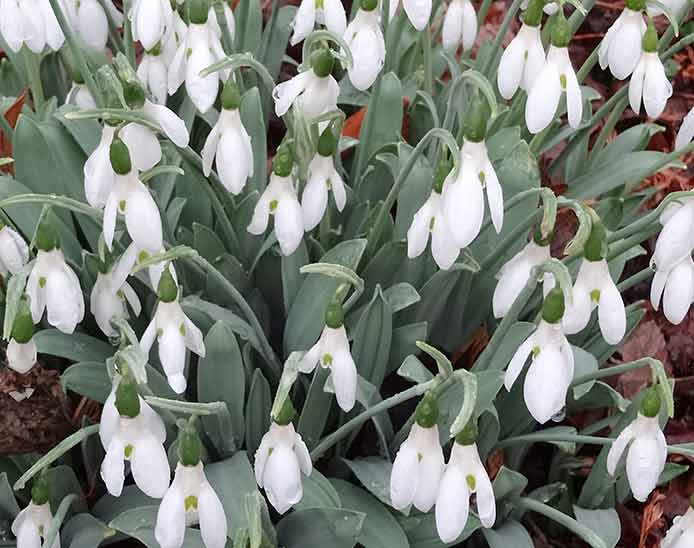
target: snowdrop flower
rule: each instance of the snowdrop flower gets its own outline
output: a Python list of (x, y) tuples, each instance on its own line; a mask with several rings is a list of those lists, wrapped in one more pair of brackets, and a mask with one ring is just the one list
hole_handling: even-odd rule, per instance
[(543, 67), (545, 60), (545, 52), (542, 44), (540, 23), (541, 23), (544, 0), (530, 0), (528, 8), (523, 16), (523, 23), (518, 33), (502, 54), (497, 74), (497, 83), (501, 96), (505, 99), (511, 99), (519, 88), (529, 91)]
[(145, 50), (152, 50), (164, 37), (167, 32), (169, 32), (173, 23), (173, 12), (170, 0), (135, 0), (128, 14), (128, 16), (132, 23), (132, 40), (140, 42)]
[(318, 150), (308, 167), (308, 180), (303, 192), (301, 203), (305, 230), (309, 231), (316, 227), (322, 219), (327, 208), (329, 190), (332, 192), (338, 211), (343, 211), (346, 203), (346, 192), (344, 183), (334, 166), (333, 156), (337, 147), (337, 140), (333, 134), (331, 128), (327, 127), (319, 139)]
[(178, 301), (178, 287), (176, 282), (168, 269), (162, 273), (157, 289), (159, 301), (153, 319), (142, 336), (140, 343), (142, 350), (148, 355), (155, 340), (158, 340), (159, 356), (163, 368), (172, 389), (179, 394), (185, 391), (187, 383), (184, 373), (186, 357), (186, 348), (201, 357), (205, 357), (205, 347), (202, 333), (197, 327), (184, 313)]
[(594, 216), (592, 233), (584, 247), (584, 258), (573, 287), (573, 302), (567, 308), (562, 325), (565, 333), (570, 334), (577, 333), (586, 327), (590, 319), (592, 310), (597, 307), (599, 324), (603, 337), (608, 344), (617, 345), (623, 338), (626, 331), (626, 314), (623, 299), (615, 283), (611, 277), (606, 259), (608, 248), (606, 230), (600, 219)]
[(0, 222), (0, 276), (6, 276), (8, 273), (15, 274), (19, 272), (29, 260), (29, 250), (27, 245), (23, 238), (12, 228)]
[(99, 430), (100, 438), (106, 454), (101, 466), (101, 476), (110, 494), (116, 497), (121, 495), (125, 474), (125, 460), (130, 461), (132, 475), (138, 487), (149, 497), (161, 498), (169, 487), (170, 471), (167, 455), (163, 445), (166, 438), (166, 430), (162, 419), (138, 394), (135, 382), (127, 377), (116, 377), (112, 391), (104, 404)]
[(670, 528), (661, 544), (661, 548), (687, 548), (694, 545), (694, 508), (690, 498), (690, 505), (685, 514), (674, 518), (672, 527)]
[(296, 433), (292, 423), (295, 413), (291, 401), (287, 398), (279, 414), (273, 421), (268, 432), (264, 435), (255, 456), (255, 478), (259, 487), (265, 489), (269, 501), (278, 513), (283, 514), (302, 499), (303, 491), (301, 474), (309, 476), (312, 470), (312, 462), (307, 448), (300, 435)]
[[(331, 74), (334, 64), (334, 57), (327, 48), (323, 48), (311, 56), (311, 68), (298, 74), (291, 79), (276, 86), (272, 93), (275, 104), (275, 111), (278, 117), (286, 114), (293, 104), (295, 105), (309, 122), (326, 113), (337, 109), (337, 100), (339, 93), (339, 85)], [(321, 125), (327, 125), (326, 121)]]
[(659, 221), (664, 226), (656, 241), (655, 250), (650, 262), (651, 268), (657, 272), (661, 271), (668, 272), (690, 255), (694, 249), (694, 198), (685, 198), (675, 202), (669, 203), (661, 214)]
[(155, 46), (155, 48), (144, 53), (137, 69), (137, 75), (158, 104), (163, 105), (166, 103), (168, 92), (168, 65), (164, 54), (160, 46)]
[(35, 324), (40, 321), (46, 308), (49, 324), (66, 334), (73, 333), (77, 325), (84, 318), (84, 299), (77, 275), (66, 263), (64, 256), (59, 246), (57, 235), (52, 227), (48, 226), (48, 221), (43, 221), (37, 231), (37, 258), (27, 280), (26, 293), (30, 299), (30, 304), (32, 319)]
[[(544, 13), (548, 15), (554, 15), (559, 9), (558, 3), (554, 2), (547, 2), (543, 8)], [(521, 10), (528, 10), (529, 0), (523, 0), (521, 3)]]
[(663, 299), (663, 310), (666, 317), (671, 323), (676, 325), (682, 322), (694, 300), (694, 263), (690, 255), (668, 271), (659, 269), (655, 274), (651, 284), (651, 302), (654, 309), (658, 310), (661, 298)]
[(475, 9), (470, 0), (452, 0), (447, 9), (445, 14), (442, 31), (442, 40), (444, 48), (448, 50), (456, 50), (461, 43), (465, 51), (469, 50), (473, 47), (477, 34), (478, 27)]
[(306, 373), (311, 373), (318, 363), (321, 367), (330, 369), (330, 379), (334, 388), (338, 404), (343, 411), (348, 412), (353, 408), (356, 400), (357, 378), (357, 370), (350, 349), (346, 331), (344, 325), (344, 312), (340, 302), (332, 300), (327, 308), (325, 316), (325, 326), (316, 344), (305, 354), (299, 365), (299, 371)]
[(0, 0), (0, 12), (2, 16), (0, 20), (0, 32), (11, 51), (18, 52), (24, 44), (34, 53), (41, 53), (47, 44), (52, 50), (56, 51), (60, 49), (64, 42), (64, 36), (56, 19), (48, 0)]
[[(499, 280), (494, 291), (492, 302), (495, 318), (502, 318), (506, 315), (518, 296), (522, 291), (530, 278), (533, 268), (538, 267), (551, 258), (549, 241), (543, 240), (539, 230), (522, 250), (513, 257), (502, 267), (497, 276)], [(544, 273), (544, 294), (546, 295), (554, 285), (554, 277), (550, 274)]]
[(226, 545), (227, 531), (227, 523), (224, 509), (216, 493), (206, 478), (201, 458), (202, 444), (194, 427), (188, 424), (182, 430), (178, 440), (178, 461), (173, 482), (162, 499), (157, 515), (155, 530), (155, 537), (161, 548), (180, 548), (183, 544), (186, 527), (199, 523), (203, 542), (207, 548), (222, 548)]
[[(673, 15), (681, 21), (686, 13), (686, 9), (688, 5), (688, 0), (661, 0), (662, 4), (669, 8)], [(661, 15), (665, 13), (657, 6), (649, 3), (648, 8), (648, 14), (654, 17)], [(664, 545), (663, 548), (667, 548)]]
[(202, 151), (203, 171), (207, 178), (210, 174), (215, 158), (218, 175), (226, 190), (236, 195), (242, 191), (248, 179), (253, 176), (254, 168), (254, 160), (251, 139), (242, 123), (239, 109), (241, 101), (241, 97), (237, 86), (230, 80), (226, 83), (222, 96), (222, 110), (217, 122), (208, 136)]
[(536, 134), (548, 127), (555, 117), (562, 93), (566, 94), (566, 102), (569, 126), (576, 129), (582, 120), (583, 104), (581, 90), (569, 56), (568, 46), (571, 34), (568, 22), (562, 14), (556, 19), (552, 29), (551, 43), (544, 66), (531, 86), (528, 96), (525, 112), (526, 126), (530, 132)]
[(646, 3), (645, 0), (627, 0), (625, 8), (606, 33), (599, 47), (599, 63), (603, 70), (609, 66), (611, 72), (616, 79), (623, 80), (632, 74), (641, 56), (642, 38), (647, 29), (642, 13)]
[(123, 26), (123, 15), (113, 4), (112, 0), (104, 0), (103, 4), (110, 14), (107, 15), (99, 0), (64, 0), (65, 13), (70, 24), (90, 48), (101, 51), (105, 49), (108, 39), (109, 25), (108, 16), (112, 19), (117, 27)]
[(613, 443), (607, 457), (607, 471), (613, 477), (623, 454), (627, 450), (626, 467), (627, 478), (634, 497), (639, 501), (645, 502), (654, 488), (664, 468), (667, 456), (667, 444), (658, 420), (661, 402), (657, 387), (650, 387), (636, 419), (622, 431)]
[[(49, 501), (49, 486), (44, 476), (39, 476), (31, 490), (31, 500), (28, 506), (21, 511), (15, 518), (11, 526), (11, 530), (17, 541), (17, 548), (42, 548), (44, 539), (50, 528), (53, 518)], [(57, 534), (51, 548), (60, 548), (60, 538)]]
[(394, 508), (402, 510), (413, 504), (420, 512), (428, 512), (436, 501), (440, 482), (445, 466), (443, 453), (439, 440), (439, 430), (437, 424), (439, 413), (438, 403), (434, 394), (428, 392), (419, 404), (415, 414), (415, 421), (406, 440), (401, 445), (394, 461), (390, 481), (390, 499)]
[(113, 319), (128, 318), (128, 312), (126, 304), (130, 306), (135, 316), (139, 316), (142, 308), (137, 294), (126, 280), (130, 272), (132, 265), (126, 263), (121, 259), (108, 270), (97, 273), (97, 278), (91, 293), (90, 302), (90, 310), (102, 332), (108, 337), (117, 337), (117, 330), (110, 324)]
[(94, 109), (96, 108), (96, 103), (91, 93), (86, 85), (83, 83), (74, 82), (66, 97), (65, 103), (68, 104), (73, 105), (83, 110)]
[(248, 233), (258, 235), (263, 234), (267, 228), (270, 215), (275, 215), (275, 233), (283, 255), (288, 256), (294, 252), (302, 241), (304, 230), (304, 225), (301, 208), (294, 185), (292, 176), (293, 162), (290, 152), (279, 152), (274, 160), (273, 172), (270, 177), (270, 181), (257, 203), (250, 223), (247, 228)]
[(185, 80), (186, 92), (198, 110), (203, 113), (207, 112), (213, 105), (218, 93), (220, 79), (225, 80), (229, 71), (215, 72), (204, 77), (199, 73), (216, 62), (226, 57), (219, 38), (214, 29), (208, 22), (209, 18), (208, 9), (205, 2), (192, 2), (190, 12), (190, 22), (185, 39), (179, 46), (169, 67), (168, 78), (168, 91), (171, 96)]
[(353, 65), (348, 68), (348, 77), (353, 86), (358, 90), (365, 91), (374, 83), (383, 66), (386, 54), (384, 37), (380, 25), (380, 15), (378, 9), (378, 0), (360, 0), (360, 8), (352, 22), (347, 26), (344, 37), (353, 57)]
[[(431, 14), (432, 6), (432, 0), (401, 0), (406, 14), (413, 27), (418, 31), (424, 30), (428, 23)], [(395, 16), (400, 0), (391, 0), (389, 7), (389, 18), (391, 19)]]
[(455, 439), (449, 460), (442, 477), (436, 502), (435, 516), (438, 535), (443, 543), (453, 543), (463, 531), (468, 519), (471, 494), (476, 494), (477, 509), (482, 526), (486, 528), (492, 527), (496, 519), (496, 504), (492, 484), (481, 460), (476, 443), (478, 432), (474, 418)]
[(502, 230), (504, 213), (503, 193), (494, 168), (488, 156), (487, 148), (484, 139), (486, 131), (486, 120), (483, 109), (471, 106), (472, 114), (471, 121), (466, 121), (465, 139), (460, 152), (460, 166), (457, 176), (451, 171), (443, 186), (443, 212), (456, 246), (461, 249), (471, 244), (480, 232), (484, 216), (484, 189), (486, 193), (491, 219), (497, 234)]
[(408, 257), (412, 259), (422, 254), (426, 248), (431, 233), (431, 247), (432, 255), (440, 269), (447, 270), (454, 264), (459, 255), (460, 249), (456, 244), (443, 211), (443, 200), (441, 196), (444, 181), (448, 174), (449, 165), (443, 163), (437, 171), (434, 187), (428, 199), (415, 214), (407, 233)]
[(21, 374), (25, 374), (33, 367), (37, 360), (37, 349), (33, 339), (34, 329), (34, 325), (29, 306), (26, 300), (22, 299), (13, 324), (11, 333), (11, 337), (6, 350), (7, 361), (10, 368)]
[(304, 40), (314, 29), (316, 23), (325, 25), (328, 30), (340, 36), (344, 34), (346, 27), (346, 15), (344, 7), (340, 0), (302, 0), (300, 5), (296, 13), (293, 23), (293, 33), (289, 42), (293, 46)]
[(629, 99), (631, 108), (635, 113), (639, 113), (642, 100), (647, 115), (652, 118), (658, 118), (664, 110), (668, 99), (672, 96), (673, 88), (665, 73), (665, 69), (657, 51), (658, 39), (656, 29), (651, 21), (643, 39), (643, 51), (640, 59), (632, 75), (629, 85)]
[(553, 288), (545, 299), (542, 310), (542, 318), (536, 329), (519, 347), (510, 362), (506, 372), (504, 382), (506, 388), (509, 392), (521, 373), (529, 355), (531, 355), (531, 361), (523, 388), (525, 402), (529, 412), (538, 423), (543, 424), (561, 413), (565, 406), (567, 392), (574, 375), (574, 358), (572, 349), (562, 331), (560, 323), (564, 312), (564, 297), (561, 289)]
[(675, 150), (679, 150), (694, 140), (694, 109), (693, 107), (684, 118), (677, 135), (675, 143)]
[(126, 227), (130, 236), (138, 247), (151, 253), (156, 253), (161, 249), (163, 241), (161, 217), (157, 206), (147, 187), (138, 179), (137, 170), (133, 170), (128, 148), (121, 139), (115, 137), (110, 148), (110, 158), (113, 170), (116, 175), (113, 187), (107, 198), (104, 210), (103, 226), (104, 238), (107, 248), (111, 250), (115, 231), (116, 221), (118, 213), (124, 215)]

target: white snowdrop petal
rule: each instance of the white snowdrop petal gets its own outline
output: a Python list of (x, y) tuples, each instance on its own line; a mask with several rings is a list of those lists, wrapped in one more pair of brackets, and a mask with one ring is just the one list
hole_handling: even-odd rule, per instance
[(504, 51), (501, 58), (497, 75), (497, 83), (499, 91), (502, 97), (507, 100), (511, 99), (519, 87), (523, 76), (524, 66), (525, 49), (521, 40), (516, 36)]
[(557, 349), (551, 346), (546, 346), (541, 348), (538, 356), (534, 358), (529, 368), (524, 385), (524, 399), (528, 410), (536, 421), (542, 424), (546, 423), (555, 415), (562, 410), (565, 405), (566, 395), (568, 385), (562, 364), (563, 360), (561, 355)]
[(646, 74), (646, 65), (642, 56), (631, 77), (628, 90), (629, 102), (634, 113), (639, 115), (643, 91), (645, 72)]
[[(663, 310), (668, 320), (675, 325), (681, 323), (689, 310), (694, 294), (693, 264), (690, 257), (673, 268), (666, 277), (666, 281), (664, 288), (663, 299)], [(665, 276), (660, 272), (656, 272), (653, 282), (654, 287), (657, 279), (660, 274), (660, 280)]]
[(155, 254), (160, 251), (163, 245), (163, 235), (161, 217), (156, 203), (145, 185), (136, 180), (131, 188), (126, 204), (125, 215), (126, 226), (131, 237), (139, 249)]
[(177, 325), (172, 325), (165, 328), (159, 339), (159, 354), (161, 363), (170, 385), (175, 392), (179, 394), (183, 393), (186, 388), (187, 382), (184, 375), (186, 352), (184, 339)]
[(481, 228), (484, 216), (484, 193), (477, 174), (468, 165), (464, 164), (462, 168), (463, 171), (458, 181), (445, 186), (443, 197), (443, 208), (448, 227), (454, 237), (456, 245), (462, 249), (472, 243), (478, 235)]
[(675, 150), (679, 150), (691, 142), (694, 138), (694, 106), (684, 118), (677, 135), (675, 143)]
[(646, 436), (637, 436), (633, 441), (629, 449), (627, 456), (626, 467), (627, 475), (631, 489), (635, 499), (644, 503), (656, 485), (664, 466), (666, 455), (661, 450), (661, 448), (654, 437)]
[(318, 226), (324, 215), (327, 208), (328, 200), (328, 190), (325, 179), (322, 172), (311, 174), (302, 194), (301, 204), (304, 227), (307, 232)]
[(418, 477), (410, 476), (409, 481), (416, 484), (417, 489), (413, 501), (414, 507), (423, 512), (428, 512), (435, 504), (444, 470), (445, 466), (444, 463), (443, 454), (439, 445), (438, 434), (438, 429), (436, 429), (435, 443), (436, 447), (431, 448), (435, 452), (428, 452), (423, 455), (418, 468)]
[(665, 73), (664, 67), (657, 55), (659, 54), (654, 53), (646, 69), (643, 87), (643, 101), (645, 110), (649, 117), (656, 118), (660, 116), (664, 110), (668, 99), (672, 96), (673, 90), (672, 86)]
[(393, 507), (399, 510), (403, 510), (412, 504), (418, 485), (417, 477), (418, 461), (418, 456), (416, 448), (413, 442), (408, 439), (401, 446), (394, 461), (390, 479), (390, 497)]
[(444, 17), (442, 32), (442, 42), (445, 49), (450, 50), (456, 50), (463, 34), (463, 3), (459, 0), (454, 0), (450, 2)]
[(129, 123), (119, 131), (119, 135), (123, 142), (127, 145), (134, 168), (140, 171), (146, 171), (153, 168), (161, 161), (162, 153), (158, 139), (152, 130), (142, 125), (134, 123)]
[(607, 470), (610, 475), (614, 476), (618, 465), (622, 456), (629, 445), (634, 440), (634, 435), (632, 425), (625, 427), (612, 444), (608, 453), (606, 463)]
[(131, 471), (136, 484), (147, 495), (154, 498), (162, 498), (169, 487), (170, 477), (170, 470), (167, 456), (163, 446), (150, 433), (144, 433), (138, 440), (131, 457)]
[(294, 252), (302, 241), (304, 232), (304, 226), (301, 206), (295, 196), (285, 195), (279, 201), (275, 217), (275, 232), (283, 255), (288, 256)]
[(348, 412), (353, 408), (356, 400), (357, 378), (357, 369), (348, 347), (347, 349), (338, 351), (333, 354), (333, 362), (331, 366), (331, 375), (335, 390), (336, 397), (338, 404), (343, 411)]
[(224, 509), (217, 495), (208, 482), (205, 482), (198, 496), (198, 506), (201, 534), (206, 548), (224, 548), (227, 537), (227, 521)]
[(436, 502), (435, 515), (438, 535), (444, 543), (452, 543), (459, 537), (463, 530), (467, 521), (469, 513), (469, 490), (464, 476), (457, 466), (449, 464), (444, 472)]
[(102, 462), (100, 472), (107, 489), (112, 496), (117, 497), (121, 494), (124, 481), (124, 451), (125, 447), (121, 439), (117, 436), (113, 436), (107, 449), (105, 457)]
[(462, 29), (462, 41), (463, 49), (466, 51), (470, 50), (474, 45), (477, 36), (478, 28), (477, 14), (476, 13), (473, 4), (468, 0), (463, 0)]
[(532, 333), (519, 347), (514, 354), (509, 364), (505, 375), (504, 384), (507, 391), (510, 391), (513, 386), (520, 375), (529, 355), (535, 346), (535, 341)]
[(626, 330), (626, 314), (623, 300), (619, 291), (614, 283), (610, 278), (605, 283), (600, 291), (600, 296), (598, 308), (598, 318), (601, 331), (606, 342), (613, 345), (618, 344), (624, 337)]
[(345, 9), (341, 0), (323, 0), (323, 15), (324, 23), (328, 30), (341, 36), (344, 34), (347, 25)]
[(526, 105), (525, 114), (526, 126), (531, 133), (536, 134), (548, 127), (555, 117), (562, 92), (559, 75), (555, 66), (548, 62), (538, 76), (529, 93)]
[(185, 495), (181, 486), (175, 479), (173, 483), (166, 492), (160, 504), (157, 514), (157, 518), (154, 533), (155, 537), (161, 548), (181, 548), (184, 538), (186, 525), (185, 518), (185, 505), (184, 501)]
[(290, 44), (293, 46), (304, 40), (313, 30), (315, 23), (315, 0), (303, 0), (297, 9), (293, 23), (293, 33), (291, 37)]
[(476, 482), (476, 499), (479, 518), (484, 528), (491, 528), (496, 520), (496, 502), (491, 482), (484, 468), (480, 465), (478, 472), (475, 476)]
[(402, 0), (404, 9), (408, 18), (416, 30), (421, 31), (425, 28), (429, 21), (432, 7), (432, 0)]
[(284, 444), (278, 444), (269, 456), (265, 464), (263, 476), (263, 484), (269, 501), (278, 513), (283, 514), (302, 499), (303, 493), (300, 470), (295, 456), (291, 448)]

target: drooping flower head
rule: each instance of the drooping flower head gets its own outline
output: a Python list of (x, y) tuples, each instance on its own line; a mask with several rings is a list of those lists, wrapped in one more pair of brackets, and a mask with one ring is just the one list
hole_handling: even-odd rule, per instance
[(694, 497), (691, 497), (689, 507), (684, 515), (675, 517), (672, 526), (667, 533), (661, 544), (661, 548), (687, 548), (694, 545)]
[[(50, 488), (45, 474), (42, 473), (35, 481), (31, 491), (31, 499), (28, 506), (18, 513), (12, 524), (11, 529), (17, 540), (17, 548), (41, 548), (54, 518), (50, 508)], [(51, 548), (60, 548), (60, 536), (57, 534)]]
[(8, 344), (6, 352), (8, 367), (22, 374), (26, 373), (35, 365), (37, 358), (37, 350), (36, 345), (33, 339), (34, 331), (34, 325), (29, 307), (26, 299), (22, 299), (13, 324), (10, 341)]
[(347, 26), (345, 8), (340, 0), (302, 0), (300, 5), (296, 13), (293, 23), (293, 33), (290, 40), (290, 45), (295, 45), (302, 41), (313, 31), (316, 24), (323, 24), (330, 31), (340, 36), (344, 33)]
[(123, 15), (115, 6), (111, 0), (63, 0), (62, 4), (65, 8), (65, 14), (70, 25), (80, 36), (88, 46), (98, 51), (103, 51), (107, 45), (109, 30), (109, 16), (117, 28), (123, 25)]
[(658, 36), (654, 25), (651, 20), (643, 37), (643, 47), (641, 55), (632, 75), (629, 85), (629, 100), (632, 111), (639, 114), (642, 101), (648, 117), (657, 118), (663, 113), (668, 99), (672, 96), (673, 90), (672, 84), (667, 77), (664, 66), (659, 56), (658, 49)]
[(19, 272), (29, 260), (29, 248), (22, 236), (10, 226), (3, 224), (0, 220), (0, 276), (5, 276), (8, 274), (15, 274)]
[(378, 0), (360, 0), (360, 7), (355, 17), (346, 28), (344, 38), (352, 53), (353, 59), (353, 65), (347, 69), (350, 81), (355, 88), (362, 91), (366, 90), (374, 83), (384, 64), (386, 52), (385, 41), (380, 24), (380, 15), (378, 5)]
[(0, 0), (0, 33), (11, 50), (18, 53), (24, 44), (34, 53), (40, 54), (47, 45), (56, 52), (62, 47), (65, 39), (62, 31), (52, 10), (49, 0)]
[[(432, 0), (402, 0), (403, 7), (408, 19), (414, 28), (418, 31), (423, 31), (429, 22), (432, 9)], [(398, 7), (401, 2), (400, 0), (391, 0), (389, 6), (389, 20), (395, 16)]]
[(473, 46), (477, 35), (478, 25), (476, 12), (470, 0), (452, 0), (447, 8), (442, 29), (442, 41), (445, 49), (455, 51), (461, 43), (464, 51), (470, 50)]
[(647, 29), (642, 12), (646, 4), (646, 0), (628, 0), (624, 9), (619, 16), (608, 30), (599, 47), (599, 63), (603, 70), (609, 66), (611, 72), (616, 79), (623, 80), (631, 75), (638, 63), (641, 56), (642, 38)]

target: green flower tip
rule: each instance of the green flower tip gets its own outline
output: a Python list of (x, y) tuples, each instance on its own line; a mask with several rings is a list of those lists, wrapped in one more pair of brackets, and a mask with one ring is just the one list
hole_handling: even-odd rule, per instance
[(556, 47), (563, 48), (568, 47), (571, 37), (571, 28), (561, 8), (553, 18), (551, 33), (551, 43)]
[(160, 301), (167, 303), (175, 301), (178, 296), (178, 286), (171, 273), (168, 267), (164, 269), (157, 287), (157, 294)]
[(324, 78), (330, 75), (334, 67), (334, 57), (329, 48), (325, 47), (314, 52), (311, 57), (311, 68), (317, 77)]
[(180, 463), (186, 466), (195, 466), (200, 462), (202, 453), (202, 443), (194, 425), (187, 423), (185, 427), (179, 432), (177, 448), (178, 452), (178, 458)]
[(187, 0), (188, 11), (188, 15), (190, 23), (197, 24), (204, 24), (208, 21), (209, 5), (209, 0)]
[(528, 26), (533, 27), (537, 27), (541, 24), (543, 13), (543, 9), (545, 4), (545, 0), (530, 0), (527, 8), (523, 15), (523, 22)]
[(371, 11), (375, 10), (378, 6), (378, 0), (360, 0), (360, 8), (364, 11)]
[(126, 417), (133, 418), (138, 416), (140, 412), (140, 401), (137, 386), (133, 379), (129, 377), (125, 377), (121, 379), (116, 390), (116, 400), (115, 404), (118, 411), (121, 416)]
[(275, 423), (281, 426), (285, 426), (292, 423), (296, 416), (296, 411), (290, 398), (291, 397), (287, 396), (278, 414), (273, 419)]
[(323, 131), (320, 137), (318, 143), (317, 150), (320, 155), (324, 157), (332, 157), (335, 152), (337, 148), (338, 141), (334, 134), (330, 125)]
[(649, 53), (653, 53), (657, 52), (658, 48), (658, 36), (657, 31), (654, 24), (652, 20), (649, 20), (648, 24), (647, 29), (643, 37), (643, 51)]
[(432, 392), (428, 390), (418, 405), (415, 412), (415, 421), (420, 427), (427, 428), (432, 428), (437, 424), (439, 416), (439, 408), (437, 396)]
[(294, 161), (291, 152), (287, 149), (278, 150), (278, 153), (273, 160), (273, 173), (278, 176), (283, 177), (288, 177), (292, 172)]
[(48, 503), (50, 496), (50, 490), (48, 481), (45, 473), (41, 473), (34, 482), (31, 491), (31, 498), (33, 503), (37, 505), (42, 505)]
[(37, 249), (43, 251), (49, 252), (60, 247), (59, 238), (57, 233), (47, 215), (41, 221), (37, 229), (35, 240)]
[(547, 295), (544, 300), (542, 308), (542, 317), (545, 322), (552, 324), (556, 324), (562, 320), (565, 310), (565, 301), (563, 291), (559, 288), (554, 287)]
[(647, 2), (646, 0), (626, 0), (626, 7), (631, 10), (634, 11), (642, 11), (646, 8)]
[(123, 92), (127, 105), (132, 109), (141, 109), (145, 103), (146, 95), (144, 87), (136, 80), (129, 80), (123, 83)]
[(658, 386), (652, 386), (648, 389), (641, 406), (641, 414), (651, 418), (655, 417), (659, 414), (661, 406), (661, 398)]
[(588, 239), (584, 245), (584, 255), (587, 260), (594, 262), (604, 260), (607, 256), (608, 252), (607, 229), (598, 216), (592, 211), (592, 228)]
[(463, 429), (460, 433), (457, 434), (454, 441), (460, 445), (471, 445), (476, 443), (479, 433), (477, 422), (473, 417)]
[(221, 98), (222, 107), (226, 110), (235, 110), (239, 108), (241, 103), (241, 94), (239, 89), (235, 82), (230, 78), (224, 86)]
[(325, 325), (332, 329), (338, 329), (344, 325), (344, 311), (341, 303), (334, 299), (328, 304), (325, 315)]
[(130, 173), (132, 169), (131, 157), (127, 146), (119, 137), (115, 137), (112, 142), (110, 148), (110, 159), (113, 170), (119, 175), (126, 175)]
[(30, 310), (29, 305), (26, 299), (22, 298), (20, 302), (18, 311), (15, 318), (10, 337), (20, 344), (26, 344), (32, 339), (34, 332), (34, 325)]

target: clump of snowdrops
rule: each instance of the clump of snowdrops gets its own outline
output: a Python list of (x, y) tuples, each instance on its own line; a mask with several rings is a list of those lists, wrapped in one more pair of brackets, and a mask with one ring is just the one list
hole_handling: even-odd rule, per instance
[[(642, 303), (624, 304), (623, 291), (651, 279), (651, 303), (673, 323), (681, 322), (694, 299), (694, 194), (669, 194), (653, 212), (641, 211), (648, 194), (638, 183), (693, 151), (694, 114), (684, 119), (673, 152), (644, 151), (672, 92), (672, 55), (694, 40), (684, 29), (690, 2), (630, 0), (603, 40), (580, 68), (569, 55), (571, 39), (595, 1), (513, 0), (496, 35), (470, 54), (491, 1), (357, 0), (349, 10), (338, 0), (303, 0), (298, 8), (275, 1), (265, 22), (257, 0), (240, 0), (234, 10), (223, 0), (126, 0), (122, 13), (110, 0), (1, 0), (0, 45), (7, 56), (0, 64), (3, 113), (25, 85), (32, 90), (14, 129), (0, 116), (14, 153), (2, 162), (14, 175), (0, 178), (0, 267), (7, 366), (24, 375), (45, 355), (63, 357), (62, 388), (104, 404), (99, 424), (88, 422), (46, 454), (2, 457), (0, 512), (20, 548), (56, 547), (91, 548), (130, 536), (150, 547), (427, 547), (457, 544), (532, 547), (522, 516), (536, 512), (596, 548), (615, 547), (621, 534), (615, 505), (631, 497), (641, 501), (687, 468), (666, 462), (668, 453), (694, 455), (692, 444), (668, 446), (662, 430), (674, 412), (673, 385), (660, 362), (650, 357), (615, 366), (608, 360), (645, 314)], [(650, 369), (652, 382), (630, 401), (603, 380), (637, 368)], [(449, 359), (484, 324), (490, 340), (470, 368), (455, 367)], [(577, 216), (575, 236), (559, 254), (551, 254), (557, 211), (567, 208)], [(605, 101), (583, 81), (591, 70), (608, 71), (625, 85)], [(694, 509), (670, 529), (664, 547), (690, 547), (694, 533)], [(541, 185), (539, 160), (558, 145), (563, 148), (546, 169), (567, 184), (561, 197)], [(659, 232), (650, 267), (625, 278), (626, 263), (646, 251), (640, 244)], [(606, 409), (605, 418), (578, 431), (562, 419), (586, 409)], [(612, 137), (617, 120), (628, 106), (645, 121)], [(575, 454), (587, 445), (601, 448), (586, 478)], [(357, 139), (343, 133), (346, 117), (366, 108)], [(526, 463), (530, 448), (537, 443), (553, 447), (549, 461)], [(268, 150), (269, 123), (276, 116), (284, 123), (276, 150)], [(522, 469), (542, 468), (547, 484), (529, 488)], [(521, 29), (505, 49), (501, 43), (512, 22), (520, 17)], [(17, 405), (31, 405), (31, 390), (12, 392)], [(286, 54), (288, 44), (302, 46), (300, 65)], [(501, 468), (484, 465), (494, 451)], [(295, 76), (279, 82), (281, 66)]]

